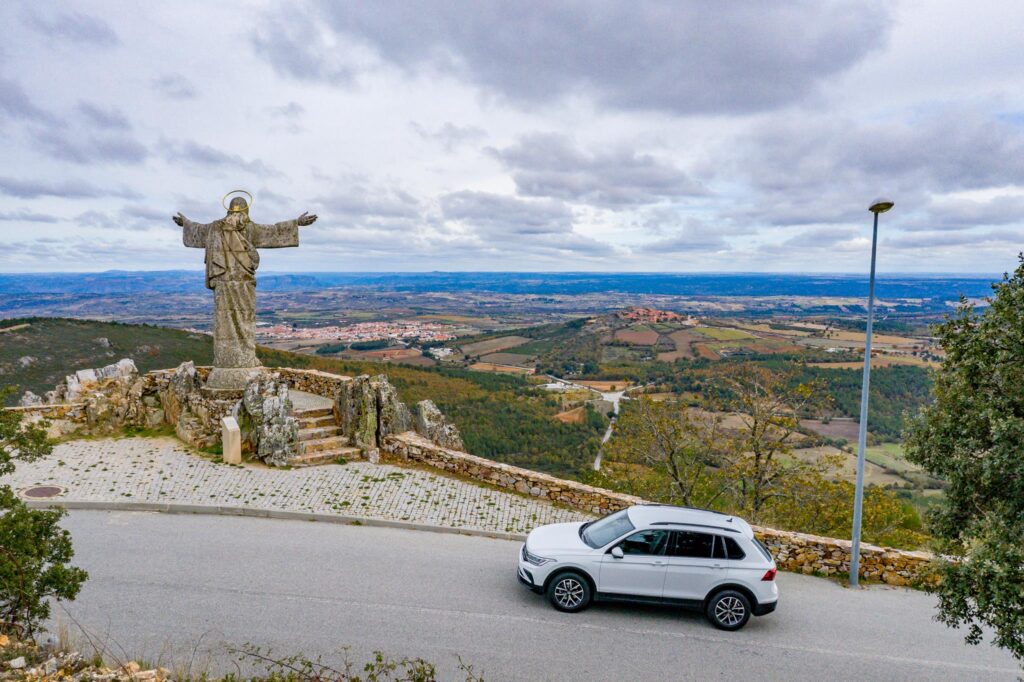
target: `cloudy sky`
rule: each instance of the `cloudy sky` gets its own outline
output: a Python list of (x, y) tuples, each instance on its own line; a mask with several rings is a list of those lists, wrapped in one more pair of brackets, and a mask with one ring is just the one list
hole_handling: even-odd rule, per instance
[(321, 219), (303, 231), (301, 248), (264, 252), (264, 270), (864, 271), (870, 251), (870, 200), (883, 193), (897, 204), (882, 220), (878, 269), (884, 272), (998, 273), (1013, 268), (1024, 238), (1024, 3), (1019, 0), (840, 2), (649, 2), (468, 0), (464, 2), (205, 2), (6, 2), (0, 3), (0, 128), (4, 149), (0, 171), (0, 272), (200, 268), (202, 253), (184, 248), (171, 216), (178, 211), (204, 223), (222, 215), (220, 196), (239, 186), (254, 193), (253, 220), (273, 223), (311, 210)]

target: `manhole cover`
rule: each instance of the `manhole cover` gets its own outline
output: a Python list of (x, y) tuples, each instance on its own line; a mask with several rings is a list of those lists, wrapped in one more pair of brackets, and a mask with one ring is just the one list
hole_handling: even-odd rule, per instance
[(30, 499), (43, 499), (55, 497), (63, 493), (64, 489), (58, 486), (36, 486), (19, 491), (22, 497)]

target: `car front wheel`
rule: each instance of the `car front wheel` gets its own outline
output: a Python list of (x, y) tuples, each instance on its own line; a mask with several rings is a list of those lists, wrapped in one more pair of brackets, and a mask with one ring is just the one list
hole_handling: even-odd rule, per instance
[(569, 572), (558, 575), (548, 586), (548, 597), (553, 606), (560, 611), (569, 612), (577, 612), (582, 610), (590, 604), (592, 597), (592, 592), (588, 581), (578, 573)]
[(718, 629), (733, 631), (741, 629), (749, 620), (752, 611), (749, 599), (740, 592), (732, 590), (725, 590), (716, 594), (708, 603), (706, 610), (706, 617)]

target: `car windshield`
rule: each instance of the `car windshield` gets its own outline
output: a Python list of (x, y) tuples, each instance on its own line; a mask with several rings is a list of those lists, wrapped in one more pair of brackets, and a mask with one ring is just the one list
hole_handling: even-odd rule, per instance
[(593, 548), (601, 547), (635, 529), (629, 518), (626, 510), (621, 510), (587, 525), (582, 529), (581, 536), (585, 543)]

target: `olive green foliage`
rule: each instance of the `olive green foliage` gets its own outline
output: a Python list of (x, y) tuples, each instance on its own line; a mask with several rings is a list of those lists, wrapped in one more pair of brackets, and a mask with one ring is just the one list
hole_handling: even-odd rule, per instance
[(260, 359), (269, 366), (307, 367), (349, 375), (370, 374), (385, 374), (396, 388), (401, 399), (410, 405), (425, 399), (432, 400), (459, 429), (467, 450), (476, 455), (569, 478), (578, 478), (586, 472), (596, 456), (607, 420), (589, 408), (584, 424), (563, 424), (552, 417), (563, 409), (558, 401), (536, 389), (521, 376), (486, 373), (447, 367), (421, 367), (342, 360), (280, 352), (260, 348)]
[(995, 642), (1024, 661), (1024, 255), (1016, 271), (995, 285), (989, 307), (980, 312), (964, 300), (955, 314), (934, 330), (947, 355), (934, 380), (934, 403), (923, 410), (909, 428), (905, 444), (908, 459), (926, 468), (933, 475), (948, 481), (943, 501), (932, 509), (928, 516), (930, 531), (941, 541), (940, 550), (956, 559), (941, 566), (941, 583), (935, 588), (939, 597), (939, 619), (953, 627), (968, 626), (967, 642), (980, 643), (985, 627), (995, 630)]
[[(603, 470), (588, 477), (589, 482), (653, 500), (713, 509), (738, 514), (751, 521), (776, 528), (840, 537), (850, 537), (854, 489), (851, 483), (835, 479), (840, 457), (832, 455), (808, 459), (795, 456), (794, 447), (802, 436), (798, 430), (798, 418), (828, 407), (819, 385), (794, 383), (792, 375), (775, 373), (755, 365), (724, 365), (709, 392), (713, 400), (696, 409), (679, 402), (654, 402), (642, 397), (627, 404), (618, 420), (614, 436), (606, 446)], [(862, 537), (869, 542), (890, 546), (918, 548), (926, 541), (919, 518), (912, 506), (888, 490), (870, 486), (865, 495)]]
[[(87, 576), (84, 571), (69, 565), (73, 552), (70, 534), (58, 525), (65, 511), (33, 510), (20, 501), (9, 486), (0, 486), (0, 630), (10, 630), (20, 634), (31, 634), (50, 614), (50, 598), (67, 600), (74, 599)], [(21, 414), (0, 409), (0, 476), (14, 472), (15, 460), (27, 461), (49, 454), (52, 447), (39, 427), (23, 427)], [(0, 399), (13, 391), (7, 388), (0, 390)]]
[[(17, 377), (20, 391), (30, 390), (40, 395), (50, 390), (68, 374), (81, 369), (101, 367), (125, 358), (132, 358), (140, 372), (172, 367), (191, 359), (197, 365), (212, 364), (212, 337), (158, 326), (57, 318), (21, 318), (0, 320), (0, 329), (21, 328), (0, 333), (0, 374)], [(5, 404), (16, 404), (18, 395), (11, 393), (6, 397)], [(25, 357), (33, 358), (26, 367), (19, 361)], [(107, 339), (107, 346), (99, 339)]]

